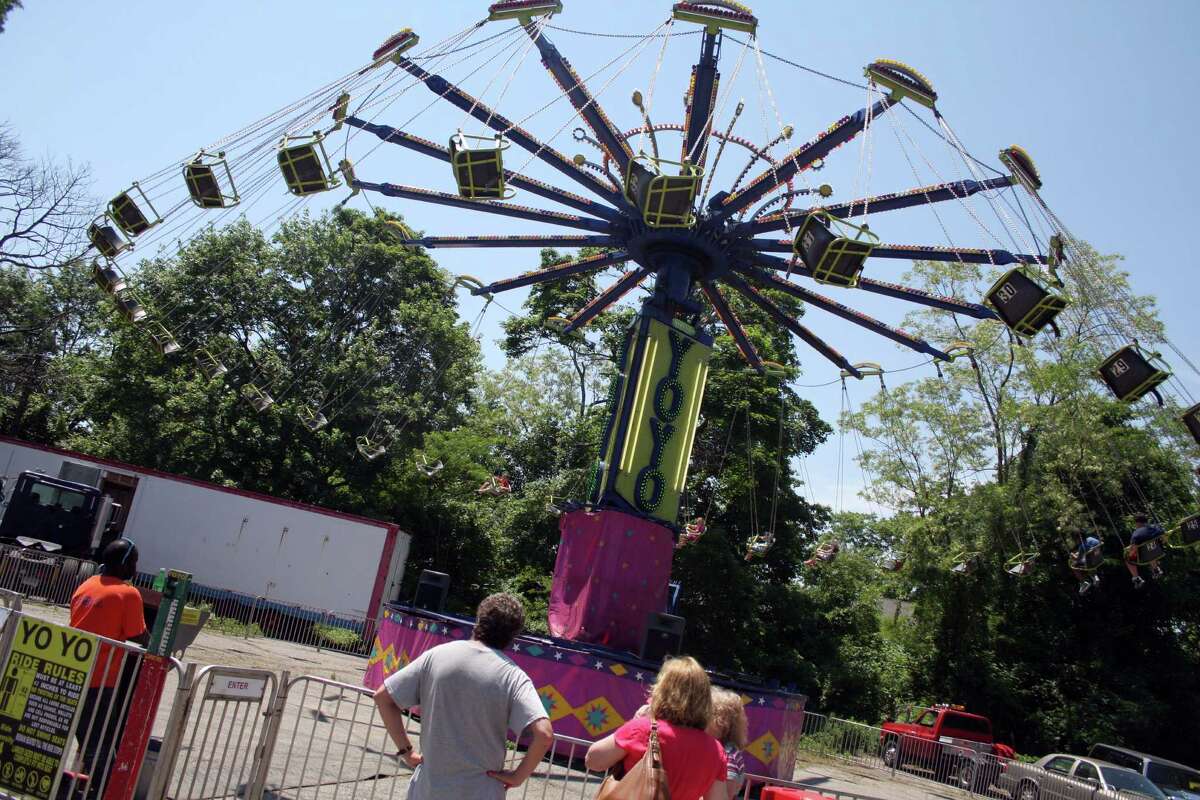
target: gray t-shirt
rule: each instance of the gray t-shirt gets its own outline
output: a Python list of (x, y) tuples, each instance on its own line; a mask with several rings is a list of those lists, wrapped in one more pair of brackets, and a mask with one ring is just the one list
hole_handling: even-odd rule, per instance
[(459, 641), (436, 646), (385, 680), (385, 687), (401, 709), (419, 705), (421, 712), (420, 750), (424, 762), (414, 771), (407, 796), (409, 800), (433, 800), (438, 797), (460, 800), (503, 800), (506, 787), (485, 772), (504, 769), (506, 731), (521, 734), (531, 723), (548, 716), (530, 678), (512, 660), (499, 651), (475, 641)]

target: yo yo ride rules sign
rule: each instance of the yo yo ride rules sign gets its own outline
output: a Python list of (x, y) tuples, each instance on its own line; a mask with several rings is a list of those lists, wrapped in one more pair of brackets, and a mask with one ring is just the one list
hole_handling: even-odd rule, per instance
[(9, 655), (4, 663), (0, 687), (0, 791), (12, 796), (42, 800), (53, 797), (62, 772), (62, 762), (70, 741), (98, 648), (96, 637), (79, 630), (18, 616), (8, 622), (16, 624)]

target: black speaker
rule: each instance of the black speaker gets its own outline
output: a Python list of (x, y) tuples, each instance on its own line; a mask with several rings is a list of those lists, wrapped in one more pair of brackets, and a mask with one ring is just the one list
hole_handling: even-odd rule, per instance
[(414, 607), (438, 613), (443, 612), (450, 583), (448, 574), (427, 570), (423, 570), (420, 576), (413, 604)]
[(685, 624), (684, 618), (667, 613), (653, 612), (648, 614), (639, 654), (642, 659), (659, 663), (669, 656), (678, 654), (681, 649)]

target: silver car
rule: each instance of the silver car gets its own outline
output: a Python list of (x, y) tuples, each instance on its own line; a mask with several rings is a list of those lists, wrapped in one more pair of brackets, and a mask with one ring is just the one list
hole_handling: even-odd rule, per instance
[(1166, 800), (1165, 795), (1152, 783), (1138, 772), (1100, 760), (1065, 754), (1050, 754), (1031, 764), (1014, 761), (1007, 764), (997, 781), (998, 785), (1009, 793), (1014, 800), (1145, 800)]
[(1200, 800), (1200, 771), (1179, 763), (1130, 749), (1106, 744), (1094, 744), (1089, 752), (1089, 757), (1103, 760), (1132, 769), (1144, 775), (1160, 789), (1171, 800)]

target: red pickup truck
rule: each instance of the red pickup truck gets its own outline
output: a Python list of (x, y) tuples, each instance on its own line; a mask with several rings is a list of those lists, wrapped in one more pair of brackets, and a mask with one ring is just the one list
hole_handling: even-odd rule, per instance
[(911, 707), (903, 717), (903, 721), (887, 720), (881, 726), (881, 757), (887, 768), (898, 769), (907, 766), (930, 770), (938, 781), (949, 780), (968, 790), (985, 791), (996, 779), (1014, 753), (1012, 747), (994, 742), (990, 721), (986, 717), (966, 712), (962, 706), (941, 704), (930, 707)]

